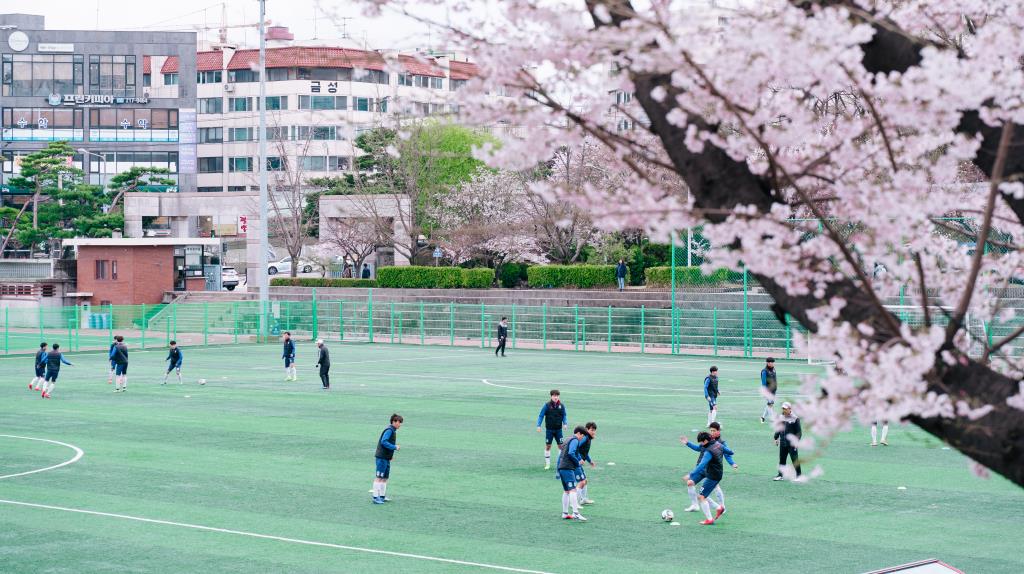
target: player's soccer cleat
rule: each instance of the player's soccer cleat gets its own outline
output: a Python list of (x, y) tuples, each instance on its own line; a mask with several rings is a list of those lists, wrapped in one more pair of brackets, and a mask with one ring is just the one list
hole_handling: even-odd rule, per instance
[(568, 513), (563, 513), (562, 515), (562, 519), (566, 520), (570, 520), (573, 518), (572, 514)]
[(28, 385), (28, 389), (31, 390), (33, 390), (33, 383), (30, 382)]
[(878, 446), (878, 443), (873, 441), (869, 445), (873, 447)]
[(590, 505), (594, 504), (594, 501), (591, 499), (585, 499), (579, 502), (582, 505)]
[(373, 497), (372, 500), (373, 504), (384, 504), (385, 502), (383, 498), (384, 497)]
[(699, 507), (696, 505), (691, 505), (683, 510), (685, 511), (683, 512), (695, 512), (699, 510)]
[(544, 470), (549, 470), (550, 468), (550, 462), (546, 462), (544, 468)]
[(578, 521), (582, 522), (586, 522), (587, 518), (578, 513), (574, 513), (572, 516), (572, 519)]
[(760, 419), (762, 424), (766, 423), (765, 422), (765, 417), (762, 416)]
[(777, 476), (772, 479), (775, 481), (780, 481), (784, 480), (784, 477), (780, 474), (777, 475)]
[(715, 516), (715, 520), (719, 519), (724, 513), (725, 512), (725, 508), (724, 506), (720, 506), (717, 510)]
[(881, 444), (883, 446), (889, 446), (887, 442), (888, 441), (881, 441), (880, 445)]
[(715, 521), (711, 519), (707, 519), (705, 520), (700, 522), (699, 524), (704, 525), (713, 525)]

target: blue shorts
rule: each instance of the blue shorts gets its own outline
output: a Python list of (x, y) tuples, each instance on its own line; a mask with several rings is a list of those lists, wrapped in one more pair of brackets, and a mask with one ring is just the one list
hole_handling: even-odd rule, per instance
[(706, 475), (702, 474), (703, 473), (699, 473), (695, 475), (690, 475), (690, 480), (693, 481), (695, 485), (699, 483), (706, 478)]
[(59, 371), (53, 371), (47, 370), (45, 374), (45, 381), (54, 382), (58, 379)]
[(35, 373), (36, 377), (44, 377), (45, 373), (45, 367), (37, 366), (35, 368)]
[(168, 365), (167, 373), (170, 373), (176, 369), (180, 371), (181, 366), (179, 365), (170, 365), (169, 367)]
[(561, 429), (554, 430), (546, 429), (545, 432), (545, 442), (548, 446), (552, 444), (553, 439), (557, 439), (557, 444), (560, 445), (563, 443), (563, 434)]
[(293, 363), (294, 362), (294, 358), (288, 357), (284, 357), (285, 368), (289, 368)]
[(114, 368), (115, 376), (119, 376), (126, 375), (128, 370), (128, 363), (115, 363)]
[(575, 478), (577, 483), (581, 482), (586, 480), (586, 476), (582, 462), (579, 467), (574, 472)]
[(376, 471), (375, 476), (380, 479), (385, 479), (385, 480), (389, 478), (390, 468), (391, 465), (389, 460), (381, 458), (375, 458), (376, 464)]
[(707, 401), (709, 406), (709, 410), (714, 410), (716, 406), (717, 402), (717, 398), (708, 398)]
[(112, 359), (110, 362), (110, 366), (111, 370), (114, 370), (116, 365), (116, 364)]
[(564, 491), (570, 491), (576, 489), (576, 476), (574, 470), (559, 470), (558, 474), (562, 484)]
[(720, 481), (706, 478), (703, 483), (699, 494), (705, 498), (708, 498), (718, 485)]

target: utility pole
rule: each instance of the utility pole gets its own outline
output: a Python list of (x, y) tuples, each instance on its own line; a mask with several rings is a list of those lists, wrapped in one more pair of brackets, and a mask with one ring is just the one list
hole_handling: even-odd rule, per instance
[(259, 66), (258, 137), (259, 143), (258, 147), (259, 207), (260, 229), (258, 267), (257, 273), (260, 308), (260, 331), (258, 340), (266, 336), (269, 332), (266, 313), (268, 301), (268, 278), (267, 274), (269, 243), (268, 197), (266, 163), (267, 150), (266, 145), (266, 100), (265, 96), (266, 88), (266, 45), (265, 22), (266, 18), (265, 7), (266, 0), (259, 0)]

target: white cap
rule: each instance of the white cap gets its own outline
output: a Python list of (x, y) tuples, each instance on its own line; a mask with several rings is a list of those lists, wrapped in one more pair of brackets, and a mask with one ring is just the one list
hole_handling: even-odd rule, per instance
[(316, 342), (317, 345), (321, 345), (325, 342), (321, 339), (318, 339)]
[(783, 402), (781, 406), (782, 409), (791, 409), (792, 407), (791, 403), (787, 402)]

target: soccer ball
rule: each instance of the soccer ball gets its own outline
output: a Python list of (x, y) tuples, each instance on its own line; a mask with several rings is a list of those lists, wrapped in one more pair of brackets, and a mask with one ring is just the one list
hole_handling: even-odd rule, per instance
[(671, 522), (674, 518), (674, 514), (672, 510), (668, 509), (662, 510), (661, 517), (665, 522)]
[(199, 379), (198, 382), (199, 385), (205, 385), (206, 383), (206, 379)]

